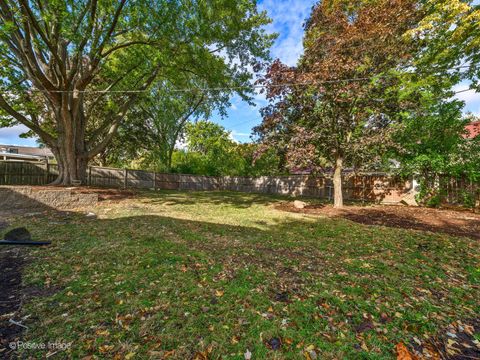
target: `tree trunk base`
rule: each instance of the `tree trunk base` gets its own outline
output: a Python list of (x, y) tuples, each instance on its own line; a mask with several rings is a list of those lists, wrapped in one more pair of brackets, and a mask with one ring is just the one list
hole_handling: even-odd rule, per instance
[(334, 208), (343, 208), (343, 199), (342, 182), (342, 178), (343, 160), (341, 157), (337, 157), (336, 160), (334, 171), (333, 179), (334, 191)]

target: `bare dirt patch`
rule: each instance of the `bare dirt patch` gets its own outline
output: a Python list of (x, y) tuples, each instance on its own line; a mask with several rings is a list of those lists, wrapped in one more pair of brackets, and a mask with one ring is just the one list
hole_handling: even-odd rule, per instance
[(83, 187), (79, 187), (74, 189), (73, 191), (79, 193), (91, 193), (98, 194), (98, 201), (119, 201), (127, 199), (132, 199), (136, 197), (137, 193), (135, 190), (127, 189), (98, 188)]
[(475, 239), (480, 239), (480, 215), (469, 211), (464, 211), (415, 207), (386, 205), (362, 206), (347, 206), (342, 209), (337, 209), (330, 205), (308, 205), (302, 209), (295, 208), (292, 202), (284, 202), (274, 206), (277, 210), (307, 214), (320, 215), (343, 218), (365, 225), (373, 225), (434, 232), (452, 235), (469, 237)]

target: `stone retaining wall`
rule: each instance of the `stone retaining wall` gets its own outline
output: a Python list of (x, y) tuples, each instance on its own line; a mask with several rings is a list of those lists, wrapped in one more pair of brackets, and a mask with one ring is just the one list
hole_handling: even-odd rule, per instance
[(67, 188), (53, 188), (49, 189), (41, 188), (40, 189), (27, 186), (0, 186), (0, 209), (6, 210), (15, 209), (49, 208), (58, 209), (69, 209), (87, 207), (92, 207), (96, 205), (98, 201), (98, 195), (90, 193), (77, 193)]

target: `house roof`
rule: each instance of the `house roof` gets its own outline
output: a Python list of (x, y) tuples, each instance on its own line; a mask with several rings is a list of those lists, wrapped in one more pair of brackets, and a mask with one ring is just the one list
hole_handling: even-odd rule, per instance
[(23, 155), (37, 156), (44, 157), (52, 157), (54, 156), (50, 149), (46, 148), (47, 147), (42, 148), (36, 147), (21, 146), (13, 145), (4, 145), (0, 144), (0, 152), (3, 153), (8, 153), (10, 149), (14, 149), (18, 150), (18, 154)]
[(467, 132), (468, 133), (462, 136), (467, 139), (472, 139), (480, 135), (480, 121), (475, 121), (465, 126), (465, 129)]
[(8, 160), (29, 160), (46, 161), (47, 157), (43, 156), (28, 155), (22, 154), (17, 154), (4, 152), (0, 151), (0, 160), (4, 159), (5, 158)]

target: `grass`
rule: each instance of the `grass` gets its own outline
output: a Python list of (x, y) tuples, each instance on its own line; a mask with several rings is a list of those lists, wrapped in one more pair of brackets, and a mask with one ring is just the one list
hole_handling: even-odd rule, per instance
[[(321, 359), (389, 359), (395, 356), (395, 344), (429, 337), (454, 320), (471, 318), (480, 312), (479, 264), (480, 244), (470, 239), (398, 229), (361, 225), (348, 221), (281, 212), (271, 207), (280, 198), (234, 193), (207, 193), (145, 192), (137, 199), (114, 203), (103, 203), (96, 211), (100, 218), (90, 219), (81, 214), (73, 214), (65, 219), (59, 214), (16, 219), (13, 225), (26, 225), (37, 239), (51, 238), (54, 243), (48, 248), (30, 250), (34, 260), (27, 269), (24, 280), (29, 286), (58, 289), (54, 295), (35, 298), (23, 306), (23, 312), (30, 315), (24, 341), (41, 342), (56, 341), (71, 342), (73, 346), (55, 356), (79, 359), (83, 357), (128, 359), (169, 358), (174, 359), (207, 358), (243, 359), (247, 348), (253, 359), (305, 359), (304, 351), (314, 351)], [(27, 350), (26, 355), (43, 356), (45, 351)]]

